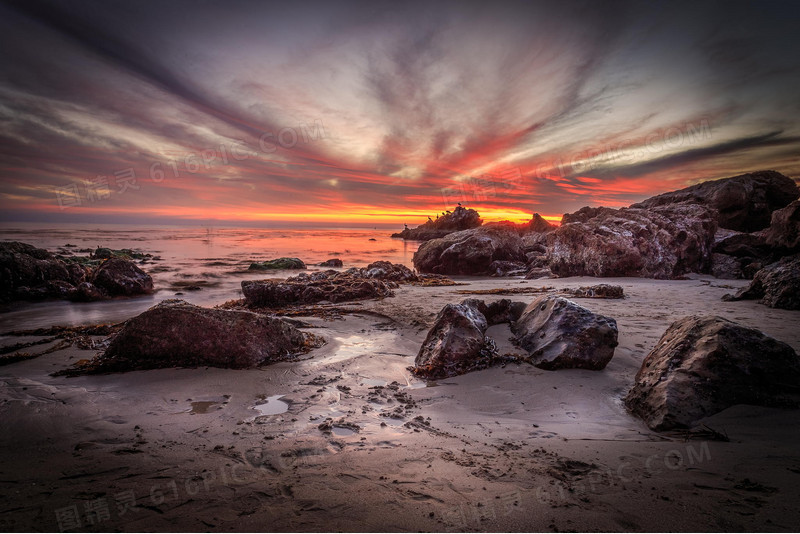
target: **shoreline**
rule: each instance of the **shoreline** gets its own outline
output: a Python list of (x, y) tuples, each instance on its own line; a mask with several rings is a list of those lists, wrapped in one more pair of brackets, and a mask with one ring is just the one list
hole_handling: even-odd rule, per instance
[[(643, 359), (672, 321), (690, 314), (717, 314), (755, 328), (800, 350), (800, 312), (768, 308), (752, 301), (723, 302), (720, 296), (748, 282), (697, 275), (683, 281), (628, 278), (571, 278), (524, 280), (517, 278), (453, 277), (468, 286), (426, 287), (403, 285), (394, 297), (336, 305), (357, 311), (340, 319), (303, 317), (328, 343), (296, 360), (251, 370), (169, 369), (69, 378), (48, 375), (94, 353), (74, 347), (0, 367), (3, 460), (0, 487), (7, 498), (3, 530), (59, 530), (76, 509), (82, 530), (396, 531), (717, 530), (794, 530), (800, 519), (795, 503), (800, 464), (794, 452), (800, 420), (798, 411), (736, 405), (703, 421), (708, 427), (728, 435), (729, 443), (651, 431), (621, 403)], [(624, 286), (624, 300), (579, 299), (580, 305), (618, 320), (620, 344), (605, 371), (544, 371), (529, 365), (510, 364), (426, 384), (407, 372), (434, 317), (443, 305), (470, 297), (456, 291), (548, 286), (558, 289), (602, 282)], [(504, 298), (529, 302), (538, 295), (479, 295), (487, 301)], [(261, 416), (253, 407), (266, 402), (267, 411), (286, 408), (284, 412)], [(133, 495), (137, 508), (122, 507)], [(319, 427), (330, 418), (328, 432)], [(493, 332), (500, 343), (503, 329)]]

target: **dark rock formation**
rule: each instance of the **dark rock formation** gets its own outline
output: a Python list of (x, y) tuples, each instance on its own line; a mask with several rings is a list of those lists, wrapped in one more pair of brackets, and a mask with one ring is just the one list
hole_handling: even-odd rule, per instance
[(414, 374), (431, 378), (438, 378), (460, 374), (477, 361), (491, 356), (491, 350), (487, 343), (484, 335), (488, 325), (486, 318), (477, 308), (469, 303), (447, 304), (438, 314), (431, 329), (428, 333), (415, 360)]
[(431, 219), (431, 218), (425, 223), (413, 229), (406, 228), (401, 232), (393, 234), (391, 237), (401, 238), (409, 240), (417, 240), (424, 241), (443, 237), (451, 233), (478, 227), (483, 223), (477, 211), (459, 206), (457, 206), (452, 213), (448, 212), (440, 217)]
[(749, 300), (760, 299), (760, 302), (770, 307), (794, 310), (800, 309), (800, 255), (786, 257), (759, 270), (755, 275), (749, 286), (738, 291), (735, 296), (725, 295), (724, 300)]
[(796, 200), (784, 208), (773, 212), (770, 227), (762, 232), (763, 237), (766, 244), (773, 248), (777, 254), (784, 255), (800, 252), (800, 200)]
[(338, 268), (343, 267), (343, 263), (341, 259), (336, 258), (332, 258), (322, 262), (318, 264), (318, 266), (323, 267), (331, 267)]
[(252, 307), (276, 307), (299, 304), (308, 304), (324, 301), (335, 303), (339, 302), (393, 296), (392, 288), (397, 287), (396, 283), (375, 278), (368, 278), (357, 272), (341, 272), (329, 270), (309, 275), (305, 273), (282, 281), (265, 280), (257, 281), (243, 281), (241, 284), (246, 304)]
[(507, 261), (499, 260), (491, 263), (488, 270), (488, 275), (496, 277), (519, 276), (525, 275), (528, 270), (528, 267), (526, 263), (517, 261)]
[(729, 178), (705, 182), (680, 190), (662, 194), (630, 206), (634, 208), (651, 208), (688, 202), (715, 209), (718, 213), (718, 223), (719, 227), (745, 232), (751, 232), (767, 228), (770, 224), (772, 212), (785, 207), (800, 196), (797, 186), (793, 180), (775, 171), (760, 171)]
[(291, 258), (286, 257), (266, 261), (250, 263), (249, 270), (275, 270), (284, 269), (288, 270), (297, 269), (306, 269), (305, 263), (301, 260), (297, 258)]
[(527, 306), (519, 319), (511, 326), (518, 344), (530, 354), (531, 363), (539, 368), (551, 370), (566, 368), (574, 368), (598, 370), (603, 369), (613, 357), (618, 332), (615, 320), (592, 312), (564, 298), (555, 296), (543, 296), (536, 299)]
[(452, 233), (442, 238), (430, 240), (420, 245), (413, 258), (414, 265), (419, 272), (443, 274), (488, 274), (493, 261), (526, 261), (520, 236), (516, 232), (500, 227), (483, 227)]
[(93, 274), (91, 283), (108, 296), (132, 296), (153, 293), (153, 282), (151, 277), (131, 261), (117, 257), (111, 257), (102, 263)]
[(19, 299), (70, 298), (75, 286), (85, 280), (87, 272), (81, 265), (67, 263), (55, 257), (47, 251), (21, 242), (0, 242), (0, 301)]
[(483, 300), (472, 298), (462, 300), (461, 304), (472, 307), (481, 313), (485, 318), (488, 325), (490, 326), (503, 323), (511, 323), (518, 320), (527, 306), (525, 302), (512, 301), (508, 299), (497, 300), (487, 304)]
[(652, 429), (661, 430), (690, 427), (699, 420), (737, 404), (771, 405), (786, 406), (788, 392), (797, 393), (797, 385), (800, 381), (800, 359), (791, 347), (767, 336), (757, 330), (745, 327), (720, 317), (708, 316), (700, 317), (692, 316), (678, 320), (670, 326), (644, 361), (636, 377), (634, 386), (625, 399), (626, 406)]
[(417, 282), (421, 280), (415, 273), (405, 266), (400, 264), (393, 264), (387, 261), (377, 261), (368, 265), (366, 268), (349, 270), (349, 272), (367, 278), (374, 278), (386, 281), (405, 282)]
[(561, 276), (595, 276), (599, 277), (632, 276), (665, 279), (677, 277), (688, 272), (706, 272), (710, 266), (711, 252), (716, 226), (713, 212), (696, 204), (679, 204), (655, 207), (650, 209), (625, 208), (617, 210), (608, 208), (584, 208), (572, 216), (565, 216), (566, 223), (546, 235), (548, 250), (547, 263), (554, 274)]
[(230, 368), (250, 368), (290, 358), (310, 346), (312, 337), (298, 330), (293, 326), (275, 317), (244, 311), (201, 308), (179, 300), (166, 300), (126, 322), (121, 330), (111, 341), (106, 351), (87, 366), (88, 372), (118, 372), (143, 369), (207, 366)]

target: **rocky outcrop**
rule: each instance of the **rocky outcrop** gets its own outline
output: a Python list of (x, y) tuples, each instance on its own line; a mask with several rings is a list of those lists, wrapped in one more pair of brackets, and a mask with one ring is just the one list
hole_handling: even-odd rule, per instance
[(615, 209), (605, 208), (584, 208), (572, 216), (566, 216), (559, 228), (547, 234), (547, 263), (552, 272), (559, 276), (594, 276), (598, 277), (631, 276), (664, 279), (675, 278), (688, 272), (705, 272), (709, 269), (716, 225), (712, 211), (695, 204), (679, 204), (654, 207), (650, 209), (632, 208)]
[(491, 263), (488, 269), (487, 274), (494, 277), (521, 276), (525, 275), (528, 270), (527, 264), (523, 262), (507, 261), (498, 260)]
[(692, 316), (678, 320), (671, 325), (645, 359), (636, 377), (634, 386), (625, 398), (625, 405), (654, 431), (690, 427), (703, 418), (737, 404), (784, 406), (793, 402), (787, 396), (797, 393), (797, 385), (800, 381), (800, 359), (791, 347), (767, 336), (757, 330), (745, 327), (720, 317), (710, 316)]
[(662, 194), (630, 206), (634, 208), (652, 208), (683, 203), (694, 203), (717, 210), (718, 225), (723, 228), (745, 232), (751, 232), (767, 228), (770, 224), (771, 216), (774, 211), (785, 207), (800, 196), (800, 192), (794, 180), (774, 171), (759, 171), (728, 178), (705, 182), (680, 190)]
[(724, 300), (756, 300), (760, 298), (760, 302), (770, 307), (793, 310), (800, 309), (800, 255), (786, 257), (759, 270), (755, 275), (749, 286), (740, 290), (734, 295), (725, 295)]
[(392, 289), (397, 287), (396, 283), (375, 278), (367, 278), (359, 274), (329, 270), (310, 274), (303, 273), (295, 277), (288, 278), (284, 281), (264, 280), (243, 281), (241, 285), (246, 304), (251, 307), (265, 307), (270, 308), (302, 304), (310, 304), (325, 301), (336, 303), (341, 302), (393, 296)]
[(86, 279), (87, 270), (79, 265), (65, 262), (55, 257), (47, 251), (21, 242), (1, 242), (0, 247), (0, 301), (8, 301), (20, 299), (69, 298), (74, 294), (75, 287)]
[(313, 337), (298, 330), (293, 326), (275, 317), (244, 311), (201, 308), (179, 300), (166, 300), (126, 322), (120, 332), (112, 338), (105, 352), (85, 367), (84, 372), (100, 373), (162, 368), (207, 366), (229, 368), (250, 368), (289, 359), (313, 345)]
[(132, 296), (153, 293), (153, 281), (151, 277), (131, 261), (117, 257), (110, 257), (101, 264), (94, 273), (90, 282), (102, 293), (111, 297), (122, 296)]
[(524, 225), (525, 233), (544, 233), (549, 232), (557, 228), (557, 226), (550, 223), (537, 213), (534, 213), (530, 221)]
[(397, 282), (419, 282), (420, 278), (412, 271), (407, 267), (401, 264), (393, 264), (387, 261), (376, 261), (361, 269), (352, 269), (347, 271), (357, 276)]
[(800, 251), (800, 200), (796, 200), (784, 208), (773, 212), (769, 228), (765, 230), (761, 233), (766, 244), (770, 246), (777, 254), (784, 255), (792, 254)]
[(420, 245), (413, 257), (413, 262), (416, 269), (422, 273), (480, 275), (489, 273), (493, 262), (498, 261), (525, 261), (521, 238), (516, 232), (503, 227), (491, 226), (456, 232), (442, 238), (430, 240)]
[(317, 265), (321, 267), (338, 268), (339, 268), (343, 267), (343, 263), (341, 259), (336, 258), (332, 258), (322, 262)]
[(613, 357), (614, 350), (618, 343), (617, 338), (618, 332), (615, 320), (595, 313), (563, 297), (551, 296), (543, 296), (533, 301), (527, 306), (519, 319), (511, 326), (518, 344), (529, 353), (531, 363), (539, 368), (551, 370), (567, 368), (573, 368), (597, 370), (603, 369)]
[(306, 269), (306, 266), (304, 262), (298, 258), (293, 258), (283, 257), (283, 258), (251, 263), (248, 270), (291, 270)]
[(479, 227), (483, 222), (477, 211), (459, 206), (452, 212), (447, 212), (441, 216), (438, 216), (434, 219), (430, 218), (426, 223), (410, 230), (407, 226), (402, 232), (392, 234), (392, 237), (413, 240), (425, 241), (443, 237), (451, 233), (463, 230)]

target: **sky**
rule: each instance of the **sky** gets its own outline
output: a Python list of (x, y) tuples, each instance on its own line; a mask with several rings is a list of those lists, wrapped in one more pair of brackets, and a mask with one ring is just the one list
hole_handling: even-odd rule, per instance
[(527, 220), (535, 211), (552, 220), (587, 205), (619, 207), (697, 182), (769, 168), (800, 179), (800, 2), (623, 2), (576, 1), (520, 2), (402, 2), (108, 1), (0, 1), (0, 221), (160, 224), (331, 225), (415, 225), (460, 203), (478, 210), (485, 220)]

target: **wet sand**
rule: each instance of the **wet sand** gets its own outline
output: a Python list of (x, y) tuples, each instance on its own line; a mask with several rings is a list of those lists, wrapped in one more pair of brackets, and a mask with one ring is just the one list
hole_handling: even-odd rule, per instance
[[(74, 347), (0, 367), (0, 485), (2, 530), (179, 531), (595, 531), (796, 531), (800, 526), (800, 453), (800, 411), (736, 406), (703, 421), (707, 426), (730, 437), (728, 442), (651, 432), (621, 404), (643, 359), (672, 321), (689, 314), (716, 314), (756, 328), (800, 350), (800, 312), (771, 309), (754, 302), (722, 302), (720, 297), (747, 283), (699, 276), (683, 281), (602, 279), (625, 287), (625, 300), (576, 299), (580, 304), (618, 320), (620, 345), (605, 371), (562, 370), (551, 372), (516, 363), (427, 384), (407, 372), (436, 313), (447, 303), (469, 297), (456, 291), (545, 286), (564, 288), (598, 283), (597, 279), (575, 278), (533, 281), (489, 278), (460, 278), (466, 285), (447, 287), (401, 286), (395, 297), (343, 306), (356, 311), (339, 319), (305, 318), (310, 330), (329, 342), (298, 360), (252, 370), (172, 369), (72, 378), (49, 375), (95, 353)], [(507, 326), (490, 329), (501, 348), (509, 348)], [(483, 296), (477, 298), (531, 301), (537, 295)], [(2, 345), (16, 344), (21, 338), (3, 337)]]

